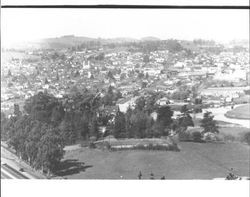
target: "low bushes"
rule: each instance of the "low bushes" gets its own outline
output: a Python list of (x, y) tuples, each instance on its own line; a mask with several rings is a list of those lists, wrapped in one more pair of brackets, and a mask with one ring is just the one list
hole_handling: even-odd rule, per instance
[(147, 138), (145, 139), (124, 139), (108, 140), (104, 140), (96, 142), (95, 141), (95, 145), (97, 148), (104, 149), (108, 149), (113, 151), (122, 150), (163, 150), (167, 151), (168, 150), (175, 151), (179, 151), (179, 149), (177, 143), (173, 140), (169, 138), (165, 139), (153, 138)]
[(89, 148), (94, 149), (92, 148), (96, 148), (96, 144), (92, 142), (89, 144)]
[(184, 141), (199, 142), (204, 142), (203, 139), (203, 134), (202, 136), (201, 132), (197, 131), (191, 132), (183, 131), (185, 132), (180, 132), (179, 135), (179, 139), (180, 141)]
[(182, 141), (192, 141), (191, 136), (192, 135), (188, 132), (184, 131), (185, 132), (180, 132), (179, 135), (179, 140)]
[(196, 131), (192, 133), (192, 138), (194, 142), (202, 142), (203, 141), (202, 138), (202, 134), (200, 132)]
[(164, 145), (158, 144), (147, 144), (149, 145), (138, 144), (138, 145), (116, 146), (112, 146), (111, 145), (110, 150), (114, 151), (125, 150), (154, 150), (171, 151), (180, 151), (179, 146), (178, 148), (177, 144), (167, 145), (169, 144)]
[(241, 141), (247, 143), (249, 146), (250, 144), (250, 132), (246, 133), (244, 133), (241, 139)]
[(219, 135), (214, 133), (208, 132), (209, 133), (205, 133), (203, 136), (203, 140), (207, 141), (211, 141), (215, 142), (222, 141), (221, 135), (220, 137)]

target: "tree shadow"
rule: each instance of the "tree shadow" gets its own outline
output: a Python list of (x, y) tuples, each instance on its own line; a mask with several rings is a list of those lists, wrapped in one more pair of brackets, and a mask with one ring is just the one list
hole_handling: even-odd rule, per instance
[(79, 162), (78, 160), (74, 159), (69, 159), (62, 161), (58, 166), (57, 171), (56, 169), (55, 175), (60, 176), (65, 176), (70, 175), (77, 174), (81, 172), (83, 172), (88, 168), (94, 167), (91, 165), (85, 165), (85, 163), (83, 162)]

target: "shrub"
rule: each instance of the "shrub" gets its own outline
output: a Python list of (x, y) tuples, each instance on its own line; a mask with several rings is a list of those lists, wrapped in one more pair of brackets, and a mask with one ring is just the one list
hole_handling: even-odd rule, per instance
[(96, 148), (96, 146), (92, 141), (89, 145), (89, 148), (93, 148), (92, 149)]
[(210, 132), (207, 132), (209, 133), (205, 133), (203, 136), (203, 139), (206, 141), (221, 141), (221, 140), (218, 135)]
[(90, 145), (89, 141), (85, 140), (80, 142), (82, 148), (83, 147), (88, 147)]
[(190, 140), (191, 137), (189, 132), (187, 132), (183, 131), (185, 132), (180, 132), (179, 135), (179, 140), (182, 141), (190, 141), (191, 139)]
[(169, 145), (157, 144), (153, 144), (151, 143), (147, 145), (140, 144), (129, 147), (117, 147), (111, 146), (110, 150), (112, 151), (127, 150), (153, 150), (170, 151), (180, 151), (179, 146), (178, 148), (177, 144)]
[(248, 132), (244, 134), (243, 137), (243, 142), (246, 142), (249, 146), (250, 144), (250, 132)]
[(202, 140), (202, 134), (200, 132), (196, 131), (192, 133), (192, 137), (193, 141), (197, 142), (201, 142)]

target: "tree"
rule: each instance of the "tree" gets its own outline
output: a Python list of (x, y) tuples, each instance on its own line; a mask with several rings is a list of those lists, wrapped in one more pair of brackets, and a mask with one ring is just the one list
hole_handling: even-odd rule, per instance
[(60, 132), (64, 142), (65, 142), (66, 145), (71, 145), (75, 143), (77, 139), (77, 135), (76, 130), (74, 126), (73, 118), (73, 114), (67, 113), (66, 112), (64, 120), (61, 123), (59, 127), (60, 128)]
[(136, 105), (135, 104), (135, 109), (141, 111), (144, 109), (146, 102), (145, 98), (142, 96), (138, 98), (135, 103)]
[(38, 145), (43, 134), (45, 133), (41, 132), (45, 130), (43, 128), (47, 126), (47, 125), (40, 123), (42, 122), (37, 121), (33, 121), (32, 125), (33, 125), (29, 132), (27, 137), (26, 140), (25, 145), (25, 149), (27, 156), (27, 160), (32, 167), (34, 167), (35, 164), (37, 159), (38, 150), (39, 146)]
[(214, 115), (213, 117), (212, 112), (208, 112), (208, 111), (204, 113), (203, 118), (201, 121), (201, 126), (203, 129), (203, 133), (211, 132), (212, 133), (219, 133), (217, 122), (217, 121), (214, 120)]
[(177, 128), (181, 129), (182, 130), (186, 130), (188, 126), (194, 126), (194, 124), (191, 115), (190, 117), (190, 113), (187, 107), (187, 105), (183, 105), (181, 109), (181, 113), (182, 114), (178, 115), (177, 122)]
[(180, 112), (184, 114), (188, 113), (188, 110), (187, 105), (184, 105), (182, 106), (180, 111), (182, 111)]
[(158, 107), (157, 113), (158, 113), (157, 117), (157, 121), (162, 123), (165, 126), (170, 126), (173, 121), (172, 119), (173, 113), (173, 112), (170, 107), (171, 106), (164, 106), (159, 108)]
[(96, 141), (99, 137), (99, 132), (98, 127), (97, 118), (94, 116), (91, 121), (90, 126), (90, 130), (89, 128), (90, 132), (90, 136), (92, 137), (95, 137)]
[(134, 136), (132, 137), (140, 138), (144, 138), (145, 136), (146, 126), (145, 121), (146, 123), (146, 114), (142, 111), (137, 111), (136, 113), (132, 115), (131, 119), (132, 127), (131, 129), (134, 131)]
[(25, 160), (26, 158), (27, 160), (27, 154), (25, 150), (25, 145), (28, 134), (32, 126), (32, 119), (27, 115), (23, 115), (25, 116), (16, 117), (14, 116), (15, 119), (14, 124), (11, 130), (9, 130), (9, 139), (7, 143), (14, 149), (19, 157)]
[(122, 138), (126, 136), (126, 121), (124, 113), (122, 113), (118, 108), (118, 110), (115, 117), (114, 124), (114, 130), (113, 128), (114, 137), (118, 138)]
[(62, 105), (58, 103), (58, 105), (53, 108), (51, 114), (51, 122), (56, 125), (57, 125), (63, 120), (65, 113), (65, 112)]
[(52, 127), (46, 127), (48, 128), (44, 128), (44, 134), (41, 138), (39, 143), (38, 144), (38, 150), (36, 164), (35, 166), (48, 174), (55, 171), (60, 161), (63, 157), (64, 153), (64, 149), (63, 151), (64, 145), (63, 140), (60, 134), (60, 130)]
[(61, 108), (61, 104), (59, 103), (58, 99), (54, 97), (54, 96), (47, 93), (39, 92), (39, 93), (33, 96), (26, 100), (24, 105), (24, 109), (28, 115), (30, 115), (32, 119), (37, 120), (48, 123), (51, 123), (52, 119), (52, 113), (55, 107), (57, 107)]
[(8, 118), (6, 117), (5, 113), (1, 111), (1, 139), (3, 140), (7, 139), (7, 135), (6, 126), (8, 122)]
[(183, 48), (181, 44), (176, 40), (171, 40), (173, 39), (169, 40), (166, 42), (166, 46), (167, 50), (168, 50), (173, 53), (176, 53), (182, 50), (183, 50)]
[(20, 106), (18, 104), (14, 104), (14, 116), (19, 117), (23, 114), (22, 113), (20, 110)]
[(153, 94), (151, 96), (146, 99), (145, 109), (146, 113), (147, 111), (149, 115), (150, 114), (155, 110), (156, 106), (157, 95)]
[(188, 92), (190, 91), (185, 90), (187, 91), (177, 91), (172, 94), (172, 99), (178, 100), (182, 100), (187, 99), (190, 93)]
[(133, 113), (133, 111), (130, 106), (129, 106), (125, 115), (125, 119), (126, 125), (125, 124), (126, 128), (126, 135), (129, 139), (130, 138), (134, 136), (134, 130), (132, 128), (132, 124), (131, 117)]
[(87, 139), (89, 134), (89, 120), (86, 114), (83, 114), (81, 118), (80, 117), (80, 122), (79, 126), (80, 134), (83, 139)]

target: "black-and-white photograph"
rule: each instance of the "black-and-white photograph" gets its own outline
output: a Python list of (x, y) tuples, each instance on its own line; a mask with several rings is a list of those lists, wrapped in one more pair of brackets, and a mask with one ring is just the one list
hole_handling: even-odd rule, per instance
[(249, 22), (249, 9), (189, 9), (165, 8), (161, 9), (143, 8), (107, 8), (1, 8), (1, 172), (1, 179), (81, 179), (144, 180), (249, 180), (250, 122)]

